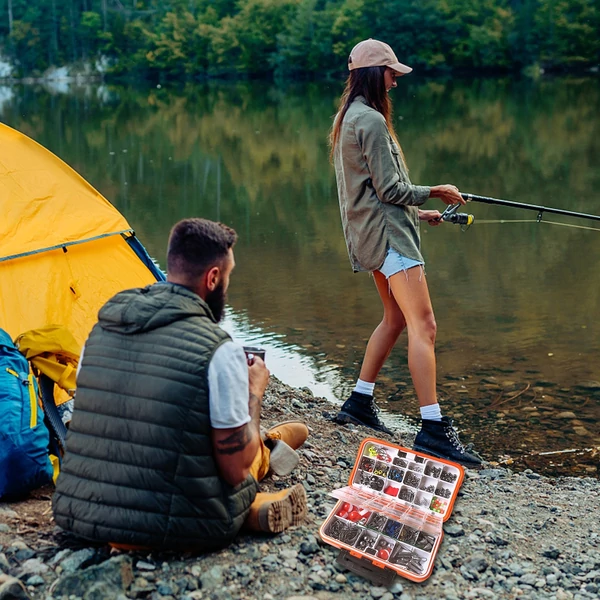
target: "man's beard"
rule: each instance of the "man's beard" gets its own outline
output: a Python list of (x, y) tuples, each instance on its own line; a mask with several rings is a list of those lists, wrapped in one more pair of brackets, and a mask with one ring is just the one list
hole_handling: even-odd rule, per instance
[(223, 287), (222, 281), (213, 291), (208, 293), (205, 300), (217, 322), (220, 322), (224, 314), (227, 297)]

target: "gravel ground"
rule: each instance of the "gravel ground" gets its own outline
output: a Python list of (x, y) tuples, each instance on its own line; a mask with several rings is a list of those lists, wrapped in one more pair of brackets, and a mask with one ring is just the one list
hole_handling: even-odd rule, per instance
[[(54, 526), (50, 506), (51, 488), (38, 490), (24, 501), (0, 504), (0, 600), (61, 598), (90, 600), (138, 598), (154, 600), (243, 599), (327, 600), (334, 598), (356, 599), (505, 598), (575, 600), (600, 597), (600, 557), (599, 480), (590, 478), (547, 478), (529, 470), (517, 473), (490, 462), (478, 471), (468, 470), (451, 517), (444, 526), (445, 534), (431, 577), (420, 585), (399, 577), (390, 588), (379, 587), (336, 564), (337, 549), (320, 542), (318, 529), (336, 502), (328, 492), (347, 483), (361, 439), (373, 436), (373, 431), (359, 427), (334, 425), (331, 420), (337, 408), (324, 399), (313, 397), (309, 391), (290, 388), (272, 377), (263, 405), (263, 422), (268, 425), (295, 418), (306, 422), (312, 434), (301, 452), (300, 466), (287, 478), (268, 477), (261, 486), (270, 491), (302, 481), (309, 497), (309, 514), (306, 523), (277, 536), (240, 535), (236, 543), (221, 552), (205, 555), (182, 555), (170, 553), (122, 553), (75, 539)], [(413, 440), (411, 433), (398, 431), (390, 441), (410, 448)]]

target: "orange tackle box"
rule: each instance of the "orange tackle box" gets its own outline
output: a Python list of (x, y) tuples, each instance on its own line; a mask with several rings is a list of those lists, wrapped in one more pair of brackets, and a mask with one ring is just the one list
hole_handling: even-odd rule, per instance
[(397, 574), (419, 583), (431, 575), (434, 561), (443, 537), (443, 522), (449, 518), (460, 487), (464, 478), (464, 470), (461, 465), (376, 439), (367, 438), (361, 444), (348, 486), (335, 490), (331, 494), (338, 502), (321, 527), (320, 534), (324, 541), (340, 549), (337, 561), (350, 570), (382, 585), (390, 584)]

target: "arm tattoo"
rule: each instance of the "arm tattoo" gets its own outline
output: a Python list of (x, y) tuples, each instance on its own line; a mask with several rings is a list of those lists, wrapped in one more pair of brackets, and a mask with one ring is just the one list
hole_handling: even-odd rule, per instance
[(243, 451), (250, 442), (250, 438), (247, 426), (244, 426), (243, 428), (233, 433), (225, 439), (218, 441), (218, 449), (219, 453), (228, 455), (237, 453)]
[(261, 400), (258, 396), (253, 393), (250, 393), (249, 398), (249, 413), (252, 421), (258, 425), (260, 420)]

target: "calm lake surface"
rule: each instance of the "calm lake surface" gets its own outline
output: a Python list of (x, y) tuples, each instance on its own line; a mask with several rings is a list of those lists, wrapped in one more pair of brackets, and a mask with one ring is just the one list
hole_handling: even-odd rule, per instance
[[(225, 222), (238, 231), (237, 264), (230, 289), (227, 328), (241, 341), (265, 346), (270, 370), (283, 381), (341, 402), (353, 388), (368, 337), (380, 318), (380, 303), (370, 276), (351, 272), (341, 229), (333, 169), (328, 162), (327, 134), (342, 84), (275, 85), (268, 83), (218, 84), (139, 89), (105, 86), (0, 86), (0, 120), (26, 133), (64, 159), (124, 213), (151, 254), (163, 264), (170, 225), (183, 217), (200, 216)], [(536, 213), (472, 203), (467, 207), (476, 221), (465, 233), (456, 225), (421, 229), (428, 281), (438, 324), (437, 348), (439, 396), (447, 413), (456, 418), (464, 440), (473, 442), (486, 458), (550, 473), (596, 474), (600, 441), (600, 232), (535, 222)], [(427, 80), (412, 76), (402, 79), (393, 94), (396, 127), (415, 184), (453, 183), (465, 192), (595, 214), (600, 214), (600, 81), (596, 78)], [(417, 426), (418, 407), (407, 366), (406, 336), (401, 337), (382, 373), (375, 392), (390, 424), (404, 419)], [(600, 223), (548, 216), (543, 220), (600, 228)], [(424, 206), (443, 209), (441, 202), (433, 200)], [(537, 455), (566, 450), (578, 452)]]

